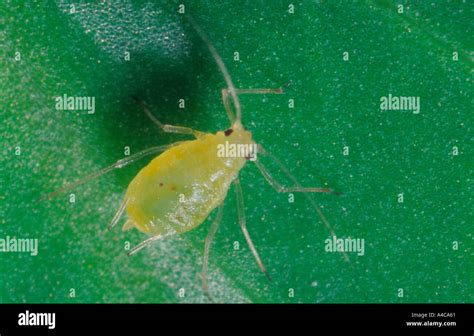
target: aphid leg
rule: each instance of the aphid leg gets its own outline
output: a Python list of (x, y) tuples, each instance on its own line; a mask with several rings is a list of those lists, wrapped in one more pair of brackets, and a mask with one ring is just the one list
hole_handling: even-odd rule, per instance
[(139, 98), (133, 97), (136, 101), (142, 108), (147, 116), (164, 132), (169, 133), (186, 134), (195, 136), (197, 138), (201, 137), (204, 133), (187, 127), (171, 125), (161, 123), (151, 112), (143, 101), (138, 99)]
[(129, 199), (130, 198), (127, 198), (123, 200), (119, 208), (116, 212), (111, 222), (108, 227), (108, 230), (112, 230), (116, 225), (121, 217), (128, 203)]
[(283, 92), (284, 92), (282, 88), (270, 89), (272, 88), (257, 88), (255, 89), (235, 89), (235, 91), (237, 95), (246, 94), (283, 94)]
[(223, 205), (220, 205), (217, 210), (217, 214), (211, 226), (207, 236), (205, 240), (204, 251), (204, 255), (202, 269), (202, 286), (204, 293), (208, 294), (207, 272), (208, 268), (208, 264), (210, 248), (222, 218), (223, 214)]
[(299, 192), (327, 193), (338, 194), (338, 193), (329, 188), (307, 187), (295, 186), (291, 187), (287, 187), (282, 185), (276, 180), (274, 178), (260, 161), (257, 160), (253, 162), (257, 165), (257, 167), (270, 185), (278, 192), (284, 193)]
[(271, 278), (266, 269), (266, 268), (261, 260), (257, 251), (252, 241), (246, 226), (246, 221), (244, 205), (243, 194), (238, 176), (233, 182), (236, 194), (238, 215), (239, 219), (239, 223), (242, 231), (249, 247), (254, 256), (257, 263), (261, 270), (271, 282)]
[(156, 235), (158, 236), (153, 236), (145, 240), (133, 248), (128, 252), (128, 256), (130, 256), (136, 253), (145, 247), (149, 245), (153, 242), (157, 240), (159, 240), (165, 237), (164, 235)]
[[(287, 188), (280, 185), (270, 174), (265, 168), (261, 162), (255, 161), (260, 171), (267, 181), (276, 191), (281, 192), (302, 192), (313, 208), (317, 213), (319, 217), (326, 227), (330, 233), (331, 237), (337, 237), (332, 227), (320, 208), (310, 196), (308, 192), (323, 192), (336, 193), (330, 189), (326, 190), (325, 188), (306, 188), (302, 187), (298, 180), (297, 180), (280, 160), (266, 150), (260, 145), (258, 145), (259, 154), (261, 154), (270, 158), (276, 163), (283, 173), (285, 173), (290, 180), (295, 184), (295, 187)], [(348, 255), (342, 251), (344, 259), (348, 262), (350, 262)]]
[(119, 160), (113, 164), (100, 170), (85, 177), (73, 183), (67, 185), (41, 198), (41, 200), (50, 199), (61, 193), (74, 188), (79, 185), (99, 177), (109, 172), (114, 169), (123, 167), (145, 156), (156, 153), (164, 151), (169, 148), (177, 144), (176, 142), (175, 144), (152, 147), (139, 152), (135, 154), (125, 158)]

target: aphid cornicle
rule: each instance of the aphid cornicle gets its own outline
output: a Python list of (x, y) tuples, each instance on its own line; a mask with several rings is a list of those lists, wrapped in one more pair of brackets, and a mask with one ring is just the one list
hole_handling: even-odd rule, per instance
[(273, 160), (295, 185), (291, 187), (285, 187), (273, 178), (259, 159), (254, 162), (266, 180), (279, 192), (302, 192), (333, 236), (333, 231), (320, 209), (307, 193), (312, 192), (334, 193), (330, 188), (306, 188), (301, 186), (296, 179), (280, 161), (252, 139), (252, 134), (243, 127), (241, 119), (241, 110), (238, 94), (283, 94), (283, 89), (236, 89), (222, 59), (205, 34), (191, 17), (187, 18), (207, 46), (224, 77), (227, 87), (221, 91), (224, 106), (231, 124), (229, 129), (212, 134), (197, 131), (186, 127), (163, 124), (152, 114), (143, 102), (137, 100), (149, 118), (164, 132), (186, 134), (194, 136), (195, 140), (184, 141), (166, 146), (153, 147), (121, 160), (75, 183), (64, 187), (53, 193), (49, 197), (84, 182), (102, 175), (115, 168), (120, 168), (145, 156), (162, 152), (138, 173), (129, 185), (121, 205), (115, 214), (109, 226), (110, 229), (117, 224), (123, 213), (127, 213), (128, 219), (122, 228), (127, 229), (135, 228), (151, 236), (129, 252), (130, 256), (152, 242), (170, 235), (186, 232), (202, 224), (214, 209), (218, 209), (204, 244), (204, 257), (202, 269), (203, 289), (207, 292), (207, 284), (206, 275), (210, 246), (223, 214), (223, 203), (231, 186), (235, 186), (239, 223), (245, 238), (262, 272), (269, 277), (265, 267), (260, 258), (247, 230), (242, 191), (239, 179), (239, 172), (249, 160), (245, 157), (221, 157), (217, 155), (217, 148), (224, 143), (238, 145), (251, 145), (258, 149), (259, 154), (266, 156)]

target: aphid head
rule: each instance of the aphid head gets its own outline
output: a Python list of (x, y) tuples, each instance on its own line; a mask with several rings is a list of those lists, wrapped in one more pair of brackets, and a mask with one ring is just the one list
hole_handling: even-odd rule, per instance
[(228, 129), (223, 132), (228, 141), (235, 143), (253, 143), (252, 137), (252, 133), (250, 131), (246, 130), (244, 126), (243, 126), (239, 123), (234, 123), (231, 128)]

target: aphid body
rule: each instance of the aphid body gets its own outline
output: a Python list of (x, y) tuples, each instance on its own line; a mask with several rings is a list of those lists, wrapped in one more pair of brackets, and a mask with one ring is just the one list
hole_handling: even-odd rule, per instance
[(235, 126), (225, 132), (221, 130), (215, 134), (202, 134), (195, 140), (183, 142), (176, 146), (172, 147), (154, 159), (138, 173), (129, 185), (125, 197), (127, 201), (126, 211), (128, 215), (128, 220), (124, 229), (127, 229), (132, 225), (143, 232), (152, 235), (161, 235), (178, 234), (192, 229), (204, 222), (211, 212), (222, 203), (226, 197), (232, 182), (238, 175), (239, 170), (244, 166), (247, 160), (241, 157), (218, 157), (217, 148), (225, 143), (254, 145), (250, 132), (239, 126)]

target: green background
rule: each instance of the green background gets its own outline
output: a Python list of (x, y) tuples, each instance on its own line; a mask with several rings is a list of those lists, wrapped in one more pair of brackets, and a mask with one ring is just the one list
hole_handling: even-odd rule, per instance
[[(0, 6), (1, 68), (1, 237), (39, 238), (39, 255), (4, 253), (0, 254), (0, 302), (199, 302), (207, 300), (201, 290), (200, 272), (203, 243), (213, 216), (195, 230), (157, 243), (133, 257), (126, 256), (125, 243), (136, 244), (147, 237), (137, 231), (105, 231), (131, 178), (152, 158), (146, 159), (74, 189), (76, 204), (70, 204), (66, 193), (48, 202), (40, 202), (39, 197), (122, 158), (125, 145), (135, 152), (151, 146), (170, 143), (187, 137), (160, 133), (131, 99), (134, 94), (144, 99), (163, 122), (214, 132), (229, 127), (219, 93), (226, 84), (206, 48), (177, 10), (181, 2), (207, 33), (227, 65), (237, 88), (278, 87), (291, 80), (285, 95), (242, 96), (244, 122), (256, 139), (282, 160), (306, 187), (327, 184), (343, 192), (343, 196), (313, 195), (340, 237), (365, 238), (365, 256), (350, 255), (350, 265), (337, 253), (324, 252), (324, 240), (330, 235), (302, 195), (295, 195), (295, 203), (288, 203), (288, 195), (275, 193), (251, 163), (241, 173), (250, 233), (274, 281), (268, 282), (258, 269), (237, 224), (234, 192), (228, 192), (223, 221), (212, 247), (209, 272), (210, 292), (216, 302), (306, 302), (310, 303), (383, 302), (473, 302), (472, 123), (472, 63), (473, 8), (468, 1), (396, 1), (294, 1), (295, 14), (288, 13), (289, 1), (125, 1), (76, 4), (74, 15), (69, 2), (3, 2)], [(96, 114), (56, 110), (54, 97), (61, 95), (96, 97)], [(380, 97), (389, 95), (421, 97), (421, 113), (379, 110)], [(289, 183), (270, 162), (264, 161), (278, 179)], [(187, 108), (179, 110), (177, 101), (185, 98)], [(403, 15), (397, 12), (397, 3), (405, 4)], [(178, 297), (179, 288), (186, 288), (185, 298)], [(124, 61), (124, 51), (132, 53), (130, 61)], [(288, 99), (295, 99), (295, 108), (288, 108)], [(396, 202), (399, 193), (404, 193), (404, 203)], [(233, 61), (234, 51), (240, 52), (240, 61)], [(459, 147), (459, 156), (452, 155), (453, 146)], [(454, 51), (459, 52), (459, 61), (451, 59)], [(349, 61), (342, 60), (344, 51), (349, 52)], [(21, 146), (21, 155), (15, 155), (15, 146)], [(349, 156), (341, 153), (349, 145)], [(18, 50), (22, 60), (14, 60)], [(241, 248), (234, 250), (236, 240)], [(293, 288), (294, 298), (287, 294)]]

